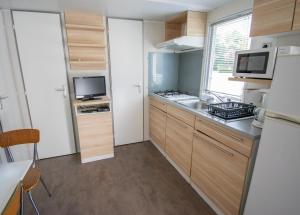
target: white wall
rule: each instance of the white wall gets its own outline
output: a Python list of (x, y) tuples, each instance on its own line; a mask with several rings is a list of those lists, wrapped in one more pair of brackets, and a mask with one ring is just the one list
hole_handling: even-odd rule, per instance
[(164, 41), (165, 37), (165, 26), (164, 22), (150, 21), (145, 20), (143, 24), (144, 26), (144, 140), (149, 140), (149, 112), (148, 105), (149, 107), (148, 90), (148, 53), (151, 52), (157, 52), (161, 51), (159, 50), (154, 46), (157, 44)]

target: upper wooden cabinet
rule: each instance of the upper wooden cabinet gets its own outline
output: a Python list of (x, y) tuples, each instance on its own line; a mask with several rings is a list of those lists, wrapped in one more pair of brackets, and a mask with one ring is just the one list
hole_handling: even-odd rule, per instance
[(165, 41), (169, 40), (183, 36), (205, 36), (206, 29), (207, 13), (203, 12), (189, 11), (187, 11), (183, 13), (168, 20), (165, 25)]
[(293, 30), (300, 30), (300, 0), (297, 0), (296, 5), (294, 19), (293, 26)]
[(295, 4), (295, 0), (254, 0), (253, 11), (252, 22), (251, 27), (251, 31), (250, 36), (260, 36), (267, 35), (284, 32), (288, 32), (292, 30), (294, 15)]
[(82, 69), (85, 70), (93, 69), (98, 70), (105, 70), (107, 67), (107, 49), (106, 30), (105, 17), (103, 16), (93, 14), (67, 11), (65, 14), (65, 19), (67, 35), (67, 39), (69, 54), (70, 68), (74, 70)]

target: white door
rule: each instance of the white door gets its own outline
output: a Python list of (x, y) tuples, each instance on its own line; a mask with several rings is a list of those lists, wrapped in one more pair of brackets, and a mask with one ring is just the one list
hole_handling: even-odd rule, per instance
[(115, 145), (121, 145), (131, 143), (139, 142), (143, 141), (143, 28), (142, 21), (115, 19), (108, 19), (109, 31), (110, 54), (111, 68), (112, 87), (113, 105), (114, 129), (115, 139)]
[(62, 38), (60, 19), (60, 15), (55, 13), (47, 13), (29, 12), (13, 11), (13, 18), (23, 77), (26, 90), (29, 108), (33, 127), (39, 129), (41, 133), (41, 140), (38, 146), (39, 158), (45, 158), (70, 154), (75, 152), (75, 148), (70, 109), (69, 96), (67, 90), (67, 83), (65, 59)]
[[(0, 130), (6, 131), (23, 128), (26, 123), (24, 123), (21, 111), (20, 102), (18, 98), (18, 94), (14, 77), (11, 58), (10, 57), (8, 43), (5, 26), (3, 17), (2, 11), (0, 11), (0, 74)], [(32, 158), (31, 155), (33, 148), (27, 145), (18, 145), (10, 148), (15, 161), (23, 160)], [(6, 162), (6, 157), (4, 153), (3, 149), (0, 149), (0, 157), (2, 162)]]

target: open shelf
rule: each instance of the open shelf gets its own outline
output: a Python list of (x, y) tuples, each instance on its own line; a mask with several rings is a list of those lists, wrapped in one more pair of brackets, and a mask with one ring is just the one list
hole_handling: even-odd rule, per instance
[(228, 80), (232, 81), (236, 81), (249, 83), (260, 84), (267, 85), (271, 85), (272, 81), (273, 80), (268, 79), (264, 79), (250, 78), (234, 77), (229, 77)]
[(106, 48), (106, 46), (101, 44), (97, 44), (93, 43), (95, 44), (81, 43), (68, 43), (68, 46), (71, 47), (89, 47), (102, 48)]
[(100, 26), (83, 25), (77, 24), (66, 24), (66, 28), (69, 29), (80, 29), (89, 30), (93, 30), (104, 31), (105, 29), (104, 27)]

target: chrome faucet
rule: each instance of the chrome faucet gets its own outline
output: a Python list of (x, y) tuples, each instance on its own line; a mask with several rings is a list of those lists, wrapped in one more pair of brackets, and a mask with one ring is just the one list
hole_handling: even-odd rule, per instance
[[(209, 90), (204, 90), (204, 92), (205, 92), (212, 95), (218, 99), (219, 101), (223, 103), (226, 102), (222, 97), (215, 93)], [(227, 102), (230, 102), (231, 101), (228, 97), (227, 100)]]

